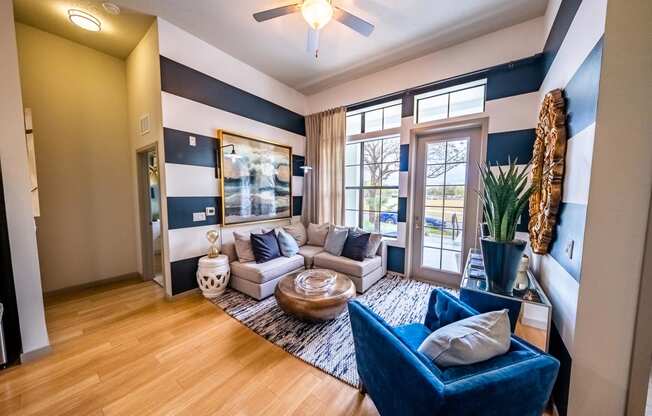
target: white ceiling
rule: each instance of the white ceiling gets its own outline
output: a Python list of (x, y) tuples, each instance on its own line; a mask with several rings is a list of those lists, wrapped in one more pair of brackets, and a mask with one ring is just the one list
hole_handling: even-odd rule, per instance
[(320, 57), (316, 59), (306, 52), (307, 25), (299, 13), (260, 23), (255, 22), (251, 15), (255, 12), (294, 3), (289, 0), (118, 0), (116, 3), (165, 19), (248, 64), (305, 94), (312, 94), (328, 87), (475, 37), (543, 15), (548, 0), (333, 0), (334, 4), (351, 12), (375, 25), (375, 30), (368, 39), (335, 21), (331, 21), (322, 31), (320, 42)]
[(290, 4), (298, 0), (112, 0), (126, 11), (119, 16), (101, 15), (101, 0), (14, 0), (18, 19), (41, 28), (124, 58), (136, 43), (146, 28), (146, 20), (139, 20), (128, 35), (115, 30), (93, 36), (71, 26), (62, 10), (71, 5), (84, 7), (106, 19), (117, 29), (140, 13), (161, 17), (248, 64), (305, 94), (312, 94), (332, 86), (470, 39), (543, 15), (548, 0), (333, 0), (334, 4), (374, 24), (376, 29), (368, 39), (335, 21), (331, 21), (321, 32), (319, 59), (306, 52), (307, 25), (300, 14), (285, 16), (258, 24), (251, 15), (255, 12)]

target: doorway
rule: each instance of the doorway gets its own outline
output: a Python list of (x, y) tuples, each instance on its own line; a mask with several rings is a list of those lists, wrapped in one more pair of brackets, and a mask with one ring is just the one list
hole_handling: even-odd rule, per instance
[(482, 129), (478, 127), (447, 131), (418, 137), (415, 170), (414, 215), (412, 223), (412, 277), (451, 286), (459, 286), (468, 248), (476, 246), (478, 214), (478, 198), (475, 191), (478, 187), (477, 163), (481, 160), (481, 141)]
[(139, 202), (141, 222), (141, 237), (143, 276), (144, 280), (153, 280), (162, 287), (164, 287), (162, 242), (161, 231), (160, 176), (158, 153), (155, 145), (138, 152), (138, 178)]

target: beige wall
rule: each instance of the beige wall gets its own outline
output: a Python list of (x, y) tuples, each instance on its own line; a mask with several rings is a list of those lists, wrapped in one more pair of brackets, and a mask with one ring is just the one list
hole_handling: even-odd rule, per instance
[(132, 169), (130, 164), (127, 119), (126, 65), (124, 61), (23, 24), (16, 25), (24, 106), (32, 108), (41, 206), (41, 216), (37, 221), (37, 234), (44, 292), (136, 272), (136, 229), (133, 216)]
[(43, 351), (48, 348), (49, 342), (45, 321), (34, 220), (32, 214), (32, 205), (25, 138), (15, 33), (13, 17), (12, 2), (8, 0), (0, 0), (0, 68), (0, 88), (2, 95), (0, 102), (0, 158), (12, 263), (20, 325), (23, 353)]
[(625, 415), (636, 316), (643, 265), (644, 249), (652, 184), (652, 121), (650, 117), (649, 100), (652, 95), (652, 55), (650, 49), (652, 34), (652, 3), (648, 0), (609, 1), (607, 10), (590, 187), (582, 266), (582, 281), (579, 291), (568, 415)]
[[(138, 150), (156, 144), (160, 164), (164, 159), (162, 112), (158, 28), (157, 21), (154, 21), (147, 32), (128, 57), (126, 61), (127, 94), (128, 108), (128, 129), (130, 144), (129, 155), (131, 167), (133, 172), (131, 185), (135, 196), (138, 191), (136, 168)], [(167, 244), (167, 219), (166, 200), (162, 197), (161, 204), (161, 228), (163, 256), (165, 265), (163, 269), (166, 291), (170, 294), (169, 268)], [(150, 131), (144, 135), (140, 133), (139, 124), (141, 117), (148, 114), (150, 118)], [(138, 271), (143, 274), (140, 237), (138, 238), (134, 249), (136, 254)], [(136, 226), (140, 227), (138, 198), (134, 198), (132, 213)], [(164, 169), (160, 169), (160, 177), (161, 195), (165, 195), (165, 187)]]

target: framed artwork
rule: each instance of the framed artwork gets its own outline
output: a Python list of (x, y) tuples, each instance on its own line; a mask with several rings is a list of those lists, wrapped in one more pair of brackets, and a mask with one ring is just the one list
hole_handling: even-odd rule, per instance
[(218, 137), (221, 147), (220, 151), (222, 171), (221, 179), (222, 213), (222, 224), (227, 225), (290, 218), (292, 213), (291, 183), (292, 175), (292, 147), (266, 141), (224, 131), (218, 131)]

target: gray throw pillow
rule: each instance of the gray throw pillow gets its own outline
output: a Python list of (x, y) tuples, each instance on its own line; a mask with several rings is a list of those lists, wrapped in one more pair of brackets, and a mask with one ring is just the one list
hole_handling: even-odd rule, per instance
[(328, 232), (325, 242), (324, 246), (324, 250), (329, 253), (336, 256), (340, 256), (344, 247), (348, 234), (348, 228), (344, 227), (331, 226)]
[(307, 244), (312, 245), (323, 247), (329, 230), (330, 225), (328, 223), (319, 225), (310, 223), (307, 231), (308, 239)]
[[(368, 243), (366, 252), (365, 257), (369, 258), (373, 258), (378, 254), (376, 254), (381, 243), (383, 238), (382, 234), (376, 233), (371, 233)], [(350, 227), (348, 231), (357, 235), (365, 233), (367, 232), (357, 227)]]
[(507, 309), (485, 313), (467, 318), (442, 327), (431, 333), (419, 346), (418, 351), (432, 359), (436, 365), (444, 367), (459, 365), (467, 365), (481, 362), (505, 353), (509, 350), (511, 341), (510, 324)]
[(298, 246), (302, 246), (306, 244), (307, 240), (307, 231), (303, 223), (299, 222), (282, 227), (284, 231), (291, 235), (297, 242)]
[(234, 232), (235, 248), (236, 253), (239, 261), (243, 263), (246, 262), (255, 261), (254, 253), (253, 252), (249, 232), (241, 233), (243, 232)]

